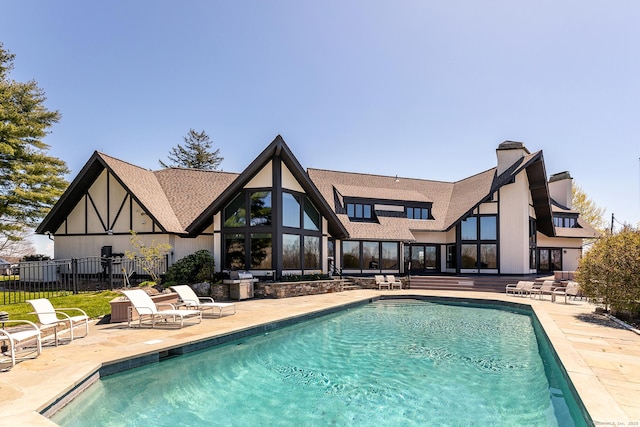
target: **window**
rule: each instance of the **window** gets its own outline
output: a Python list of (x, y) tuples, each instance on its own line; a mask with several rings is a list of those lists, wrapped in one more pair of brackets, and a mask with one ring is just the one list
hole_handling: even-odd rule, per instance
[(477, 217), (470, 217), (462, 221), (461, 226), (462, 233), (461, 234), (461, 240), (465, 241), (466, 240), (477, 240)]
[(284, 227), (300, 228), (300, 201), (299, 196), (287, 192), (283, 192), (283, 221), (282, 223)]
[(304, 263), (303, 267), (305, 270), (312, 269), (320, 269), (320, 238), (315, 236), (304, 236)]
[(362, 249), (363, 269), (380, 269), (379, 260), (380, 259), (379, 252), (379, 242), (362, 242)]
[(300, 254), (300, 244), (301, 236), (288, 234), (283, 234), (282, 236), (283, 246), (282, 250), (283, 258), (283, 269), (302, 269)]
[(224, 213), (225, 218), (224, 227), (242, 227), (246, 225), (246, 212), (244, 194), (240, 194), (225, 208)]
[(251, 215), (250, 226), (266, 226), (271, 225), (271, 215), (272, 211), (271, 198), (271, 191), (260, 191), (251, 193), (250, 199), (251, 211)]
[(407, 218), (412, 219), (425, 220), (430, 219), (430, 215), (429, 210), (428, 208), (414, 207), (407, 207), (406, 210), (406, 214)]
[(233, 233), (231, 234), (225, 234), (225, 267), (232, 270), (245, 269), (245, 239), (244, 234)]
[(343, 247), (343, 268), (348, 269), (360, 269), (360, 242), (356, 241), (346, 241), (342, 243)]
[(574, 228), (579, 227), (577, 223), (577, 219), (578, 219), (577, 215), (554, 215), (554, 219), (553, 217), (555, 227), (562, 228)]
[(314, 206), (309, 199), (305, 197), (304, 210), (304, 229), (309, 230), (316, 231), (320, 231), (320, 215), (318, 211)]
[(391, 270), (392, 269), (394, 270), (399, 268), (399, 244), (396, 242), (382, 242), (381, 247), (381, 269)]
[(497, 269), (497, 244), (480, 244), (480, 264), (481, 268), (490, 269)]
[(466, 269), (473, 269), (477, 268), (477, 245), (473, 244), (461, 244), (461, 268)]
[(497, 240), (497, 220), (496, 216), (480, 216), (480, 240)]
[(350, 219), (361, 220), (373, 220), (373, 208), (371, 204), (353, 203), (347, 203), (347, 214)]
[(536, 220), (530, 217), (529, 220), (529, 269), (533, 270), (537, 269), (537, 231)]
[(251, 233), (251, 268), (256, 269), (272, 269), (272, 240), (271, 233)]
[[(462, 243), (461, 246), (461, 263), (460, 267), (464, 269), (498, 269), (498, 224), (496, 215), (482, 215), (480, 216), (471, 216), (461, 222), (460, 230)], [(451, 257), (454, 262), (455, 256), (448, 252), (447, 257)], [(449, 268), (449, 260), (447, 260), (447, 267)]]

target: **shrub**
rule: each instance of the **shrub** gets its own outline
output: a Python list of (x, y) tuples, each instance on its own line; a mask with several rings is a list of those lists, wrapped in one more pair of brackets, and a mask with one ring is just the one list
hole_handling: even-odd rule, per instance
[(602, 303), (605, 307), (615, 313), (621, 313), (632, 314), (637, 312), (640, 299), (640, 231), (627, 227), (617, 234), (603, 237), (597, 241), (581, 260), (576, 275), (576, 279), (579, 283), (585, 295)]
[(213, 283), (215, 278), (214, 258), (208, 250), (200, 250), (179, 260), (170, 266), (165, 277), (165, 282), (180, 284), (193, 284), (201, 282), (208, 282)]

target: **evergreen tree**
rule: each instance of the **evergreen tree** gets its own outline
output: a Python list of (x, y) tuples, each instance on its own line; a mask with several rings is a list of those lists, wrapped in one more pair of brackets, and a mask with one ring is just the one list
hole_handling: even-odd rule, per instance
[(34, 228), (54, 204), (68, 185), (63, 176), (69, 171), (63, 160), (47, 155), (48, 146), (42, 139), (48, 134), (48, 128), (60, 119), (59, 111), (50, 111), (43, 105), (46, 98), (42, 89), (32, 80), (25, 83), (10, 80), (9, 73), (13, 67), (14, 55), (5, 49), (0, 42), (0, 234), (3, 238), (14, 241), (21, 240), (28, 229)]
[(179, 167), (195, 169), (218, 170), (223, 159), (219, 154), (219, 149), (211, 151), (212, 142), (209, 137), (204, 131), (200, 132), (190, 129), (187, 136), (183, 137), (185, 145), (183, 146), (179, 144), (171, 149), (170, 153), (167, 157), (173, 163), (169, 165), (160, 160), (158, 161), (162, 167)]

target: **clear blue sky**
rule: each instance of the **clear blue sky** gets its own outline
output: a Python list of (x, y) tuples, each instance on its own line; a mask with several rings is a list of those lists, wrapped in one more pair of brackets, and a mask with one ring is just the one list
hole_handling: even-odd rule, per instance
[(589, 0), (484, 1), (302, 1), (216, 1), (112, 0), (103, 2), (32, 0), (3, 0), (0, 40), (16, 57), (12, 78), (22, 81), (33, 79), (46, 91), (48, 108), (61, 111), (62, 118), (46, 139), (51, 154), (66, 161), (74, 178), (95, 149), (152, 170), (191, 129), (206, 131), (222, 153), (224, 171), (240, 172), (280, 133), (304, 167), (318, 168), (451, 181), (456, 181), (496, 165), (495, 148), (504, 140), (523, 141), (530, 151), (543, 150), (548, 175), (568, 170), (590, 198), (620, 222), (640, 223), (640, 0), (593, 1)]

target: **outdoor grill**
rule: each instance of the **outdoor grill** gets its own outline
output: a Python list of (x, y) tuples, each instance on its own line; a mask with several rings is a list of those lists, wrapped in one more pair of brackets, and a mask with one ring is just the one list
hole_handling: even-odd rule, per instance
[(254, 294), (254, 284), (255, 280), (253, 276), (250, 272), (242, 271), (231, 271), (229, 274), (230, 278), (222, 282), (229, 285), (230, 298), (238, 300), (244, 299), (253, 298)]

